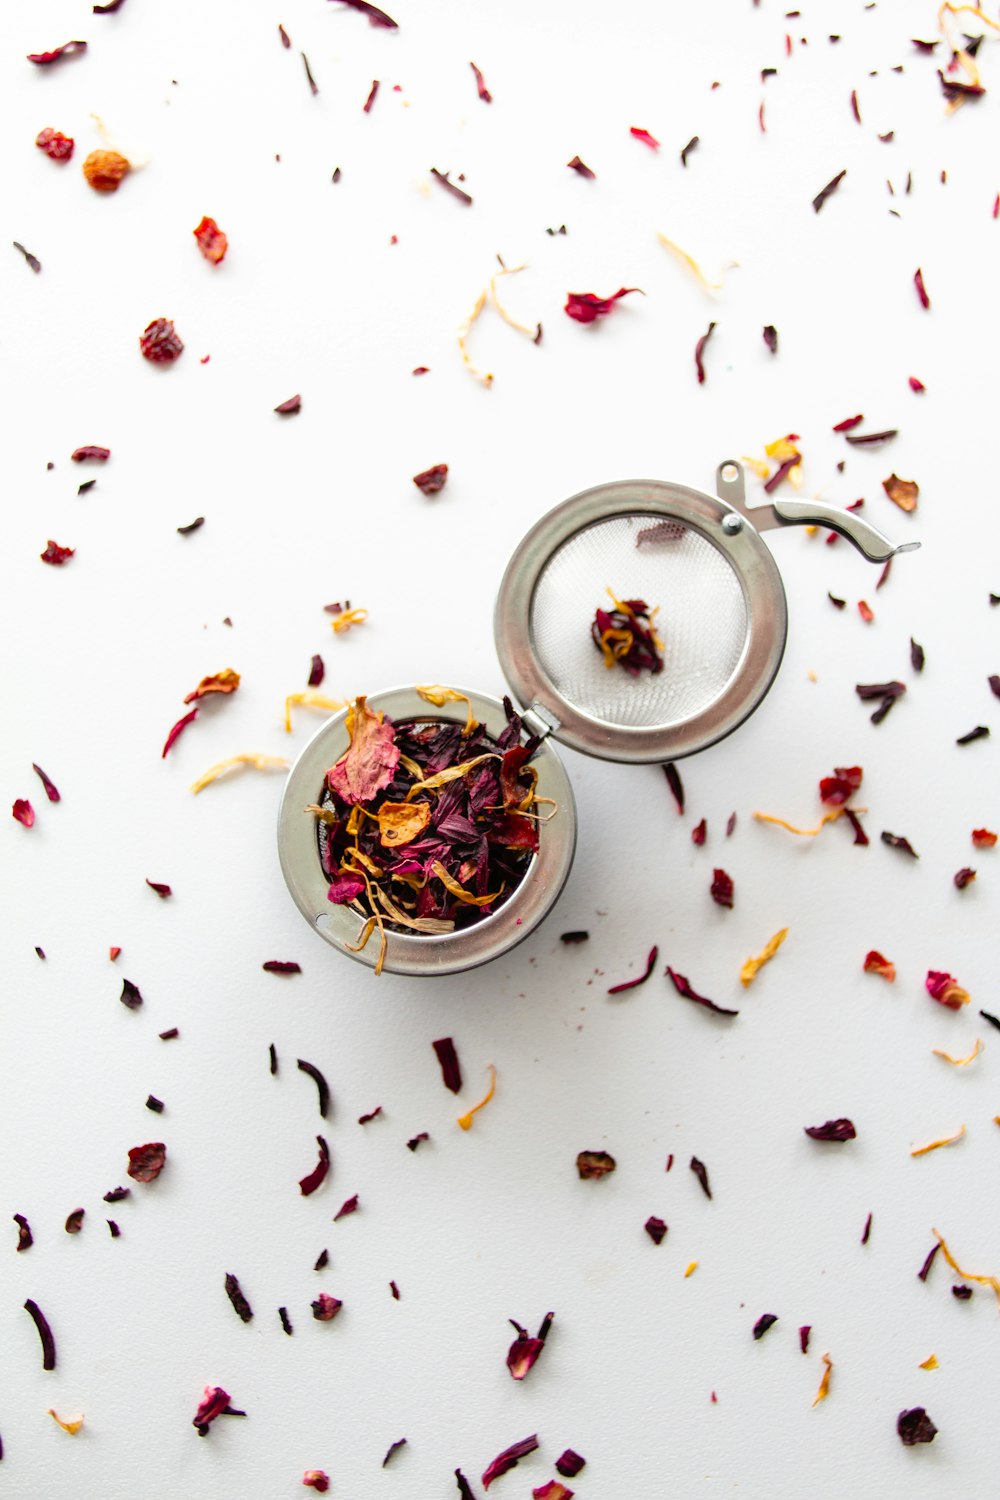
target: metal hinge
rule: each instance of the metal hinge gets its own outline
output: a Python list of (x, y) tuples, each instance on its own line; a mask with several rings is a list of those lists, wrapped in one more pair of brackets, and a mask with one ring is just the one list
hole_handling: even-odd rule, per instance
[(522, 715), (522, 722), (528, 731), (533, 735), (543, 739), (560, 728), (561, 722), (546, 708), (536, 700)]

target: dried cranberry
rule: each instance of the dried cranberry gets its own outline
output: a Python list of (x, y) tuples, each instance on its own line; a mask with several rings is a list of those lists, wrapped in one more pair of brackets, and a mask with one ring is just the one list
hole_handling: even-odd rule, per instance
[(51, 159), (58, 161), (68, 160), (72, 155), (75, 143), (73, 139), (50, 127), (45, 127), (36, 138), (35, 144)]
[(151, 322), (146, 328), (139, 341), (142, 354), (149, 361), (159, 363), (170, 363), (177, 359), (185, 347), (176, 332), (173, 322), (168, 319), (160, 318)]

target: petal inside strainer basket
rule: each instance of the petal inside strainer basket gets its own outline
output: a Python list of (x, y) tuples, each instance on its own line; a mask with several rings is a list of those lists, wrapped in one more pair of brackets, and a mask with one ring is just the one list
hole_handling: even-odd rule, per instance
[[(725, 555), (697, 530), (652, 514), (618, 514), (578, 531), (555, 551), (539, 576), (530, 607), (530, 636), (541, 666), (562, 697), (589, 716), (610, 724), (647, 728), (675, 724), (704, 710), (722, 694), (741, 662), (748, 635), (748, 610), (739, 577)], [(619, 599), (640, 598), (658, 610), (654, 624), (664, 644), (664, 667), (661, 673), (631, 676), (618, 665), (608, 670), (589, 632), (597, 607), (612, 608), (607, 592), (609, 586)]]

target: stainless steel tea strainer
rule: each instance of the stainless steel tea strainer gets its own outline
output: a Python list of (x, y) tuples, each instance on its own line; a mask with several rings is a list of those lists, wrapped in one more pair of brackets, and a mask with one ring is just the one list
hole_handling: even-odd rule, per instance
[[(571, 783), (551, 740), (598, 757), (630, 763), (662, 762), (696, 753), (730, 734), (761, 704), (777, 674), (787, 636), (787, 606), (780, 573), (759, 532), (783, 524), (815, 524), (840, 532), (871, 562), (882, 563), (920, 543), (895, 544), (855, 514), (814, 501), (782, 499), (751, 509), (746, 505), (742, 468), (728, 460), (716, 470), (717, 497), (665, 481), (622, 481), (586, 490), (555, 507), (528, 532), (507, 565), (495, 605), (494, 634), (499, 662), (528, 731), (543, 739), (533, 761), (538, 771), (538, 795), (554, 798), (559, 812), (539, 830), (539, 847), (518, 887), (493, 914), (455, 933), (432, 936), (390, 932), (383, 969), (406, 974), (442, 974), (471, 968), (498, 956), (526, 937), (550, 911), (568, 878), (576, 843), (576, 815)], [(323, 726), (304, 749), (289, 774), (279, 813), (279, 853), (286, 882), (305, 919), (332, 945), (374, 968), (378, 944), (353, 952), (365, 919), (357, 910), (328, 903), (314, 819), (302, 809), (321, 800), (326, 770), (349, 748), (344, 711)], [(606, 667), (589, 634), (590, 621), (609, 584), (623, 597), (645, 599), (660, 608), (664, 669), (637, 677)], [(369, 696), (368, 705), (395, 720), (441, 721), (449, 715), (429, 707), (413, 688), (398, 688)], [(495, 738), (506, 724), (501, 702), (492, 696), (468, 692), (474, 714)]]

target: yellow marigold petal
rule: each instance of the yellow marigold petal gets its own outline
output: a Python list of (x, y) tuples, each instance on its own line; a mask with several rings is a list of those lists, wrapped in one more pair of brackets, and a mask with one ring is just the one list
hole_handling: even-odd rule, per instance
[(800, 455), (800, 450), (786, 435), (770, 443), (765, 445), (765, 453), (770, 457), (782, 462), (788, 459), (795, 458)]
[(941, 1147), (952, 1144), (963, 1138), (966, 1133), (966, 1128), (964, 1123), (957, 1133), (951, 1136), (934, 1140), (920, 1147), (911, 1150), (911, 1157), (919, 1157)]
[(467, 721), (462, 735), (469, 735), (477, 726), (477, 722), (474, 716), (471, 702), (467, 696), (451, 688), (438, 684), (417, 686), (416, 691), (421, 698), (437, 707), (442, 707), (448, 702), (464, 702), (467, 706)]
[(821, 1358), (825, 1366), (824, 1372), (814, 1400), (812, 1404), (813, 1408), (826, 1398), (829, 1392), (830, 1376), (833, 1367), (833, 1363), (828, 1353), (824, 1353)]
[(704, 289), (712, 292), (722, 290), (722, 282), (715, 283), (708, 280), (695, 259), (660, 231), (657, 231), (657, 237), (660, 243), (677, 257), (693, 274)]
[(64, 1431), (70, 1434), (75, 1434), (81, 1429), (84, 1424), (84, 1417), (82, 1413), (79, 1417), (65, 1419), (61, 1418), (53, 1409), (49, 1408), (48, 1413)]
[[(845, 811), (844, 806), (839, 806), (823, 815), (818, 825), (811, 829), (803, 829), (795, 826), (780, 817), (756, 811), (752, 815), (755, 820), (776, 825), (795, 835), (813, 837), (818, 835), (826, 825), (842, 817)], [(852, 809), (852, 811), (862, 812), (868, 809)]]
[(741, 462), (747, 466), (756, 476), (762, 480), (766, 480), (770, 474), (770, 466), (764, 461), (753, 456), (741, 455)]
[(193, 794), (197, 794), (209, 784), (223, 776), (229, 771), (238, 767), (248, 766), (261, 771), (287, 770), (289, 763), (286, 759), (269, 755), (256, 753), (240, 753), (214, 765), (195, 782), (191, 785), (190, 790)]
[(961, 1268), (948, 1246), (944, 1238), (936, 1228), (932, 1228), (932, 1232), (938, 1241), (943, 1255), (946, 1261), (956, 1273), (960, 1277), (964, 1280), (990, 1286), (1000, 1302), (1000, 1277), (971, 1273)]
[(487, 298), (489, 288), (485, 287), (479, 294), (471, 312), (460, 327), (457, 340), (460, 354), (464, 365), (471, 375), (489, 388), (494, 378), (492, 373), (484, 372), (478, 369), (474, 364), (468, 352), (466, 341), (473, 325), (481, 314)]
[(368, 617), (368, 609), (360, 608), (355, 608), (342, 611), (332, 619), (331, 626), (334, 633), (340, 634), (349, 630), (352, 626), (363, 623)]
[(500, 302), (496, 289), (496, 282), (505, 276), (514, 275), (527, 268), (523, 264), (515, 267), (503, 267), (497, 274), (490, 279), (489, 290), (491, 301), (501, 319), (511, 327), (534, 340), (539, 336), (540, 330), (539, 324), (532, 328), (525, 325), (516, 320)]
[(285, 702), (285, 731), (291, 733), (291, 707), (299, 706), (335, 712), (346, 707), (346, 702), (332, 699), (313, 690), (306, 690), (287, 696)]
[(481, 1101), (472, 1107), (468, 1112), (457, 1119), (458, 1124), (465, 1132), (471, 1128), (474, 1115), (486, 1105), (494, 1096), (496, 1085), (496, 1071), (494, 1066), (490, 1064), (491, 1081), (489, 1089)]
[(503, 886), (497, 891), (480, 896), (471, 895), (457, 880), (453, 878), (440, 861), (436, 860), (431, 863), (431, 871), (439, 879), (449, 892), (464, 904), (476, 906), (484, 906), (493, 902), (502, 894)]
[(932, 1049), (933, 1054), (940, 1057), (952, 1065), (960, 1067), (968, 1065), (976, 1059), (985, 1048), (981, 1040), (977, 1039), (971, 1052), (966, 1057), (958, 1058), (941, 1049)]
[(742, 968), (740, 974), (741, 984), (745, 987), (750, 985), (762, 966), (768, 962), (775, 955), (787, 936), (789, 929), (785, 928), (776, 933), (767, 943), (759, 955), (747, 959)]
[(460, 764), (446, 769), (422, 781), (418, 781), (410, 787), (405, 800), (410, 800), (418, 791), (437, 788), (463, 776), (471, 769), (489, 759), (502, 759), (496, 752), (488, 752)]
[(692, 1275), (699, 1263), (696, 1259), (689, 1263), (684, 1272), (685, 1280)]
[(933, 1370), (939, 1368), (939, 1363), (935, 1354), (931, 1353), (925, 1361), (921, 1362), (918, 1367), (925, 1370)]

